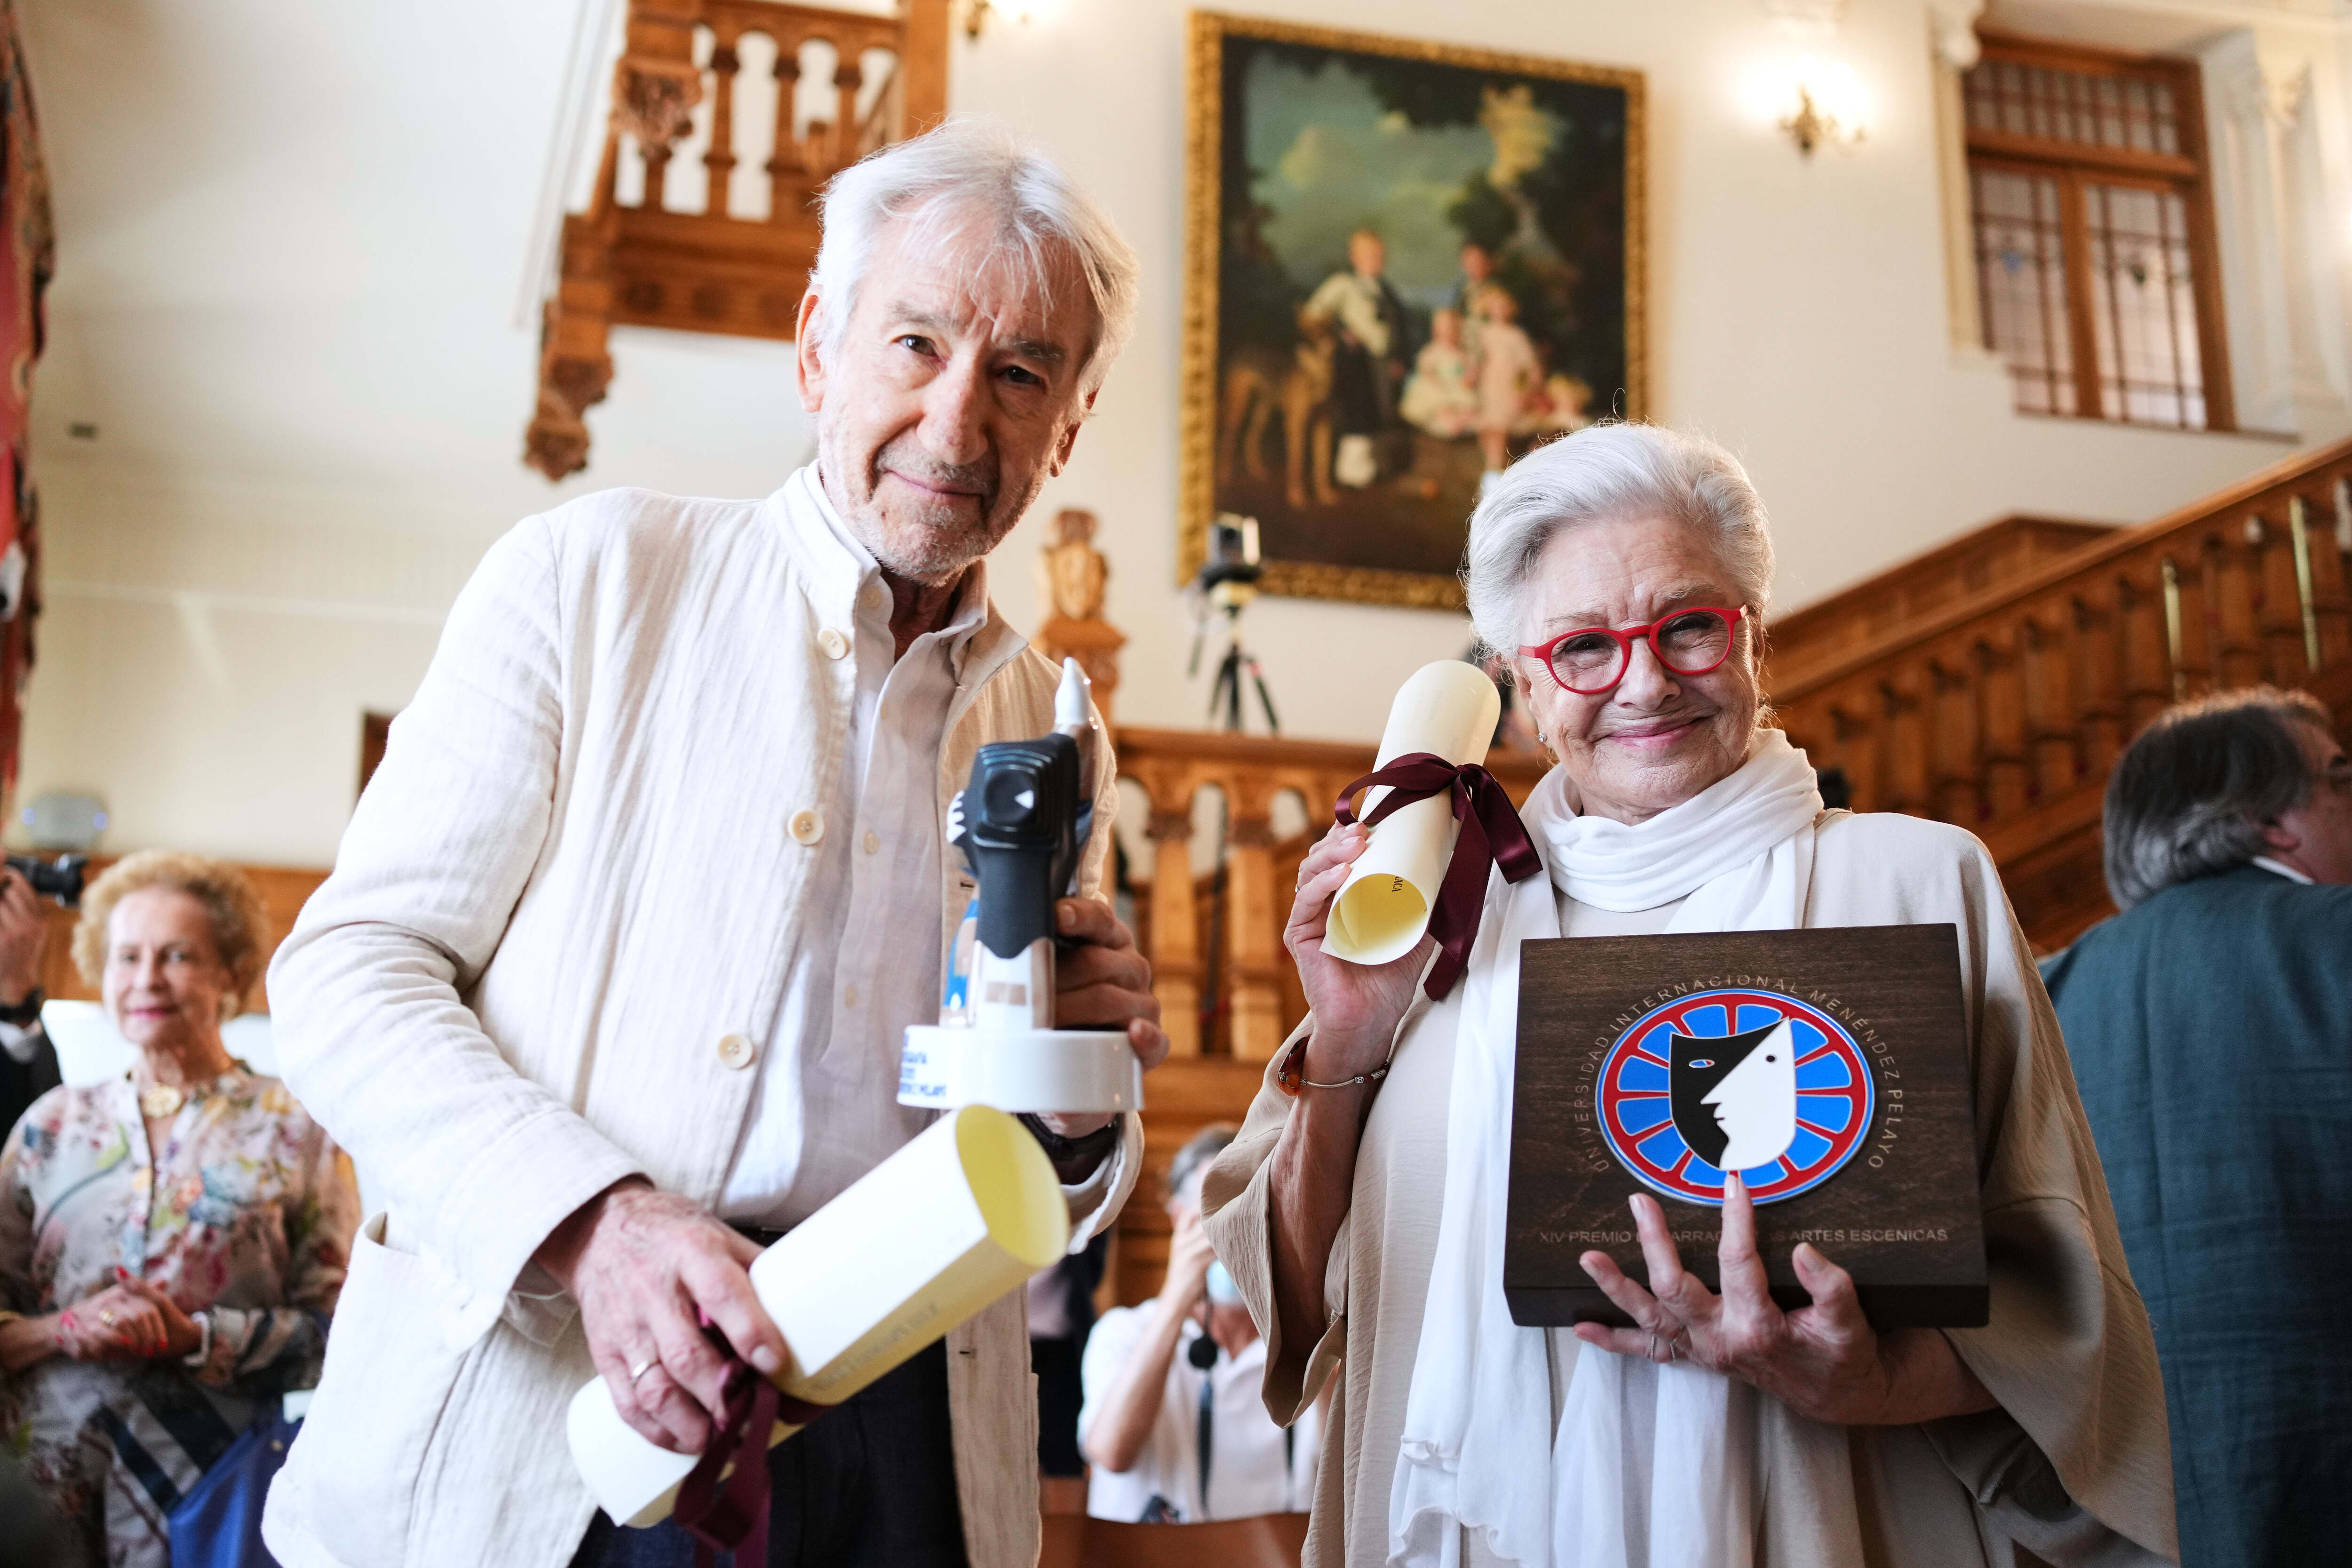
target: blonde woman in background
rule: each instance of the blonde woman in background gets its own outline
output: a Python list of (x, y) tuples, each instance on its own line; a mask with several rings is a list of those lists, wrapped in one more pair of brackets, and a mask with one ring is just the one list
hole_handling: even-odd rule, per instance
[(236, 868), (191, 855), (156, 851), (126, 857), (89, 888), (74, 936), (74, 960), (85, 979), (100, 985), (108, 1016), (139, 1053), (126, 1076), (100, 1085), (58, 1087), (34, 1103), (0, 1154), (0, 1448), (22, 1456), (33, 1480), (67, 1516), (89, 1560), (124, 1568), (165, 1568), (170, 1509), (274, 1395), (314, 1383), (360, 1205), (351, 1165), (276, 1079), (254, 1074), (229, 1056), (220, 1033), (267, 959), (267, 921), (253, 887)]

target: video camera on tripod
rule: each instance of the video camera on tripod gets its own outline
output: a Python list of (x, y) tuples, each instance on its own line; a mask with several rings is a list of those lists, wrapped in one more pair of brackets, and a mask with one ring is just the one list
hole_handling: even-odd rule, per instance
[(1257, 520), (1223, 512), (1211, 523), (1208, 555), (1196, 578), (1192, 589), (1203, 600), (1188, 668), (1188, 678), (1197, 674), (1212, 607), (1223, 613), (1228, 627), (1228, 645), (1213, 686), (1208, 712), (1213, 721), (1223, 710), (1223, 729), (1234, 733), (1244, 730), (1241, 678), (1245, 668), (1272, 733), (1279, 733), (1279, 722), (1257, 659), (1242, 647), (1239, 630), (1240, 613), (1257, 596), (1265, 571), (1260, 555)]

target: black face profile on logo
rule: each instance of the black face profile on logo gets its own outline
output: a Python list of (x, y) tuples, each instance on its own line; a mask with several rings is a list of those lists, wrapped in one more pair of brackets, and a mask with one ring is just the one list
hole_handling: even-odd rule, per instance
[(1697, 1158), (1720, 1170), (1739, 1171), (1765, 1165), (1786, 1152), (1795, 1133), (1795, 1068), (1789, 1020), (1785, 1016), (1761, 1027), (1728, 1037), (1691, 1037), (1675, 1030), (1671, 1036), (1670, 1108), (1674, 1126)]

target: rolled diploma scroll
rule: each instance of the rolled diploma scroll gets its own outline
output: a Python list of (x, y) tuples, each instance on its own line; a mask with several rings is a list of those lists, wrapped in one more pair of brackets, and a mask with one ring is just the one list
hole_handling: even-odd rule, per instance
[[(1062, 1258), (1070, 1238), (1067, 1209), (1058, 1179), (1039, 1144), (1012, 1115), (974, 1104), (945, 1116), (763, 1252), (750, 1268), (751, 1283), (793, 1352), (777, 1387), (812, 1404), (837, 1405)], [(698, 1457), (659, 1448), (625, 1426), (602, 1377), (582, 1387), (569, 1406), (568, 1438), (576, 1465), (600, 1506), (615, 1521), (641, 1528), (667, 1518)], [(770, 1436), (772, 1447), (800, 1429), (779, 1422)]]
[[(1458, 830), (1450, 797), (1440, 795), (1403, 807), (1374, 827), (1370, 843), (1343, 884), (1330, 913), (1322, 950), (1334, 956), (1367, 965), (1387, 963), (1410, 953), (1424, 934)], [(1427, 664), (1406, 681), (1396, 695), (1377, 757), (1377, 768), (1410, 753), (1431, 752), (1456, 764), (1484, 763), (1501, 710), (1495, 683), (1478, 668), (1458, 659)], [(1359, 816), (1368, 816), (1389, 793), (1387, 785), (1367, 790)]]

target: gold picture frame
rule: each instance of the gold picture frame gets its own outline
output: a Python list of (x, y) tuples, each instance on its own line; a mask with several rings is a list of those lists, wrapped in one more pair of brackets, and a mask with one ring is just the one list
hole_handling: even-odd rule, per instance
[[(1265, 591), (1296, 596), (1447, 609), (1462, 607), (1461, 586), (1452, 571), (1432, 564), (1448, 516), (1458, 525), (1469, 513), (1462, 499), (1464, 432), (1446, 435), (1478, 395), (1469, 384), (1477, 373), (1450, 369), (1459, 353), (1420, 362), (1408, 375), (1399, 363), (1410, 328), (1388, 334), (1392, 355), (1374, 362), (1355, 337), (1336, 333), (1368, 368), (1356, 373), (1358, 386), (1370, 380), (1387, 392), (1380, 411), (1381, 451), (1412, 454), (1366, 470), (1363, 447), (1339, 456), (1355, 458), (1352, 475), (1379, 474), (1357, 487), (1360, 510), (1394, 488), (1371, 531), (1345, 534), (1345, 547), (1324, 549), (1315, 542), (1318, 521), (1353, 529), (1339, 489), (1355, 479), (1326, 479), (1340, 467), (1326, 457), (1335, 439), (1331, 374), (1274, 382), (1281, 367), (1279, 344), (1233, 347), (1219, 342), (1226, 275), (1228, 111), (1246, 113), (1248, 105), (1226, 102), (1229, 45), (1288, 47), (1286, 58), (1311, 62), (1324, 50), (1346, 66), (1346, 57), (1416, 63), (1450, 69), (1449, 90), (1458, 94), (1471, 86), (1459, 73), (1478, 72), (1482, 105), (1490, 107), (1497, 90), (1525, 111), (1540, 84), (1570, 83), (1622, 95), (1621, 249), (1588, 251), (1601, 264), (1578, 272), (1575, 257), (1547, 250), (1538, 261), (1555, 291), (1583, 286), (1589, 305), (1595, 284), (1573, 282), (1622, 265), (1622, 337), (1571, 325), (1549, 341), (1518, 331), (1510, 290), (1469, 271), (1471, 251), (1508, 265), (1528, 223), (1496, 248), (1465, 242), (1456, 300), (1478, 300), (1470, 311), (1440, 305), (1426, 312), (1433, 339), (1446, 335), (1436, 317), (1453, 314), (1452, 334), (1490, 333), (1498, 352), (1471, 363), (1517, 354), (1527, 366), (1509, 384), (1513, 407), (1537, 406), (1561, 429), (1592, 414), (1642, 418), (1646, 405), (1644, 79), (1639, 71), (1478, 48), (1194, 10), (1190, 18), (1185, 284), (1180, 424), (1179, 583), (1193, 580), (1206, 558), (1211, 521), (1248, 489), (1264, 501), (1277, 485), (1269, 472), (1275, 439), (1284, 447), (1284, 494), (1253, 511), (1282, 510), (1288, 522), (1265, 520)], [(1380, 528), (1402, 528), (1420, 559), (1418, 570), (1370, 562), (1313, 558), (1379, 549)], [(1425, 370), (1452, 396), (1445, 407), (1420, 416), (1430, 428), (1406, 425), (1397, 413)], [(1579, 346), (1598, 342), (1587, 354), (1620, 370), (1614, 386), (1601, 392), (1566, 363)], [(1262, 333), (1288, 331), (1300, 342), (1291, 352), (1306, 365), (1313, 297), (1291, 321), (1262, 328)], [(1401, 306), (1391, 318), (1410, 323), (1415, 315), (1374, 263), (1370, 278)], [(1476, 440), (1507, 439), (1514, 451), (1539, 436), (1515, 427), (1530, 416), (1521, 413), (1507, 436), (1489, 430)], [(1486, 427), (1501, 424), (1493, 395), (1469, 416)], [(1318, 386), (1326, 399), (1319, 429), (1311, 398)], [(1578, 322), (1573, 299), (1554, 321)], [(1413, 500), (1427, 491), (1426, 514), (1413, 516)], [(1530, 204), (1516, 188), (1504, 192), (1524, 208)], [(1468, 461), (1492, 466), (1482, 446)], [(1606, 351), (1612, 342), (1622, 344), (1622, 363)], [(1271, 306), (1258, 310), (1257, 321), (1274, 321)], [(1433, 395), (1421, 405), (1425, 411), (1442, 401)], [(1493, 199), (1497, 187), (1490, 180), (1484, 194)], [(1334, 330), (1322, 326), (1318, 337), (1328, 341)], [(1346, 241), (1352, 266), (1357, 240)], [(1407, 133), (1422, 134), (1408, 120)], [(1292, 445), (1306, 456), (1290, 458)]]

